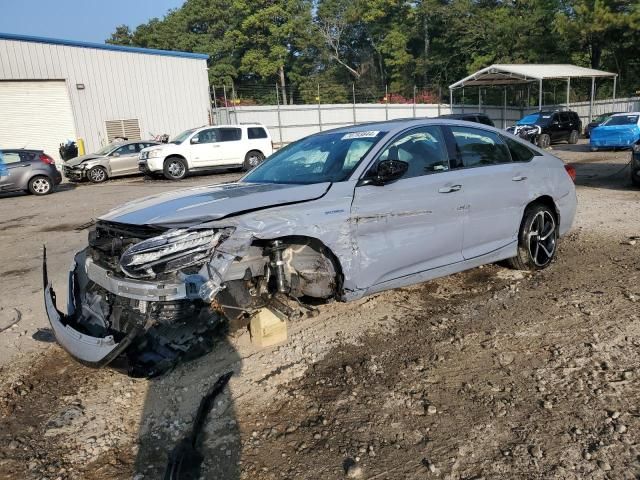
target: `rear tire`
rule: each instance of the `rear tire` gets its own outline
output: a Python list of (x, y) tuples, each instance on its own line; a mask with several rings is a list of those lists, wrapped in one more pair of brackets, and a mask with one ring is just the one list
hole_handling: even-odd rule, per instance
[(97, 166), (90, 169), (87, 173), (87, 177), (91, 183), (101, 183), (105, 182), (108, 178), (108, 174), (104, 168), (100, 166)]
[(541, 134), (538, 138), (538, 145), (540, 148), (545, 149), (549, 147), (551, 143), (550, 135), (546, 134)]
[(53, 185), (52, 180), (45, 176), (36, 176), (29, 180), (28, 187), (29, 192), (34, 195), (39, 196), (45, 195), (49, 194), (53, 192)]
[(569, 144), (576, 144), (578, 143), (579, 135), (578, 131), (574, 130), (570, 133), (568, 141)]
[(555, 257), (557, 248), (558, 230), (556, 215), (548, 206), (541, 204), (535, 204), (528, 207), (525, 211), (519, 233), (517, 255), (507, 261), (513, 269), (533, 271), (543, 269), (549, 266)]
[(632, 166), (631, 168), (631, 182), (633, 186), (640, 187), (640, 170), (635, 170), (635, 172)]
[(256, 167), (263, 161), (265, 157), (261, 152), (255, 150), (247, 153), (243, 164), (243, 171), (249, 171)]
[(184, 159), (176, 157), (171, 157), (166, 159), (164, 163), (163, 172), (166, 179), (173, 180), (181, 180), (186, 176), (188, 169), (186, 162)]

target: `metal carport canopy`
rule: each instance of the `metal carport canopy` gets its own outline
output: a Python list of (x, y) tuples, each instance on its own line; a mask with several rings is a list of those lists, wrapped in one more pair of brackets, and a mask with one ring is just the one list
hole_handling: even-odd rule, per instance
[(449, 86), (451, 101), (453, 107), (453, 90), (467, 86), (505, 86), (538, 82), (539, 86), (539, 108), (542, 109), (543, 92), (542, 85), (543, 80), (556, 79), (567, 79), (567, 108), (569, 104), (570, 78), (591, 78), (592, 83), (591, 90), (589, 122), (591, 119), (591, 113), (595, 92), (595, 78), (613, 78), (613, 98), (615, 98), (617, 74), (609, 72), (567, 64), (494, 64), (478, 71), (454, 83)]

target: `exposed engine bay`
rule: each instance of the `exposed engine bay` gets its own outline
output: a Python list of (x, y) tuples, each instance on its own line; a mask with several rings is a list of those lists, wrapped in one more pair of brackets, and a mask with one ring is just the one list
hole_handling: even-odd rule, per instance
[(47, 278), (45, 251), (44, 277), (45, 305), (59, 343), (75, 358), (88, 365), (98, 367), (110, 364), (135, 376), (152, 376), (164, 372), (179, 361), (199, 356), (213, 348), (217, 334), (228, 325), (225, 319), (240, 326), (247, 323), (254, 313), (266, 306), (289, 318), (315, 311), (311, 305), (340, 295), (341, 285), (338, 264), (320, 242), (305, 237), (289, 237), (273, 240), (261, 240), (238, 227), (216, 228), (168, 228), (132, 225), (101, 220), (89, 231), (89, 247), (76, 254), (69, 278), (69, 297), (66, 315), (57, 310), (55, 294)]

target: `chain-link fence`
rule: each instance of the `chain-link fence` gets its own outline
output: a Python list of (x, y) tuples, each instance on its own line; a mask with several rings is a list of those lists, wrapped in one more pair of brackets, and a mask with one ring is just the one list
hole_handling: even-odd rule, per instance
[[(468, 91), (466, 96), (457, 94), (452, 107), (448, 90), (441, 87), (415, 87), (408, 91), (395, 92), (387, 87), (359, 87), (355, 84), (347, 85), (329, 85), (317, 84), (313, 87), (282, 87), (275, 84), (271, 86), (258, 85), (226, 86), (211, 86), (213, 124), (261, 123), (268, 128), (275, 143), (282, 145), (311, 134), (331, 129), (360, 123), (407, 118), (435, 117), (450, 113), (482, 112), (488, 115), (499, 129), (512, 125), (526, 114), (538, 110), (537, 99), (524, 87), (513, 89), (505, 100), (504, 89), (483, 89), (477, 92)], [(572, 101), (569, 105), (554, 103), (554, 92), (545, 96), (544, 109), (569, 109), (577, 111), (585, 126), (591, 116), (612, 111), (630, 111), (640, 109), (640, 101), (637, 97), (612, 100), (606, 99), (594, 101), (592, 111), (589, 102)]]

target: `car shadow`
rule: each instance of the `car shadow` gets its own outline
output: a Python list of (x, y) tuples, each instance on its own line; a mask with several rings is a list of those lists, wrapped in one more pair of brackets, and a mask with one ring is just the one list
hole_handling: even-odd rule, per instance
[(206, 419), (196, 447), (203, 457), (201, 463), (196, 459), (185, 457), (181, 475), (165, 477), (165, 473), (172, 451), (191, 430), (200, 402), (220, 376), (228, 372), (233, 372), (235, 377), (240, 374), (242, 363), (240, 355), (227, 337), (221, 337), (218, 344), (207, 355), (179, 365), (171, 371), (150, 381), (143, 408), (138, 435), (138, 449), (135, 460), (134, 478), (155, 479), (165, 478), (186, 480), (203, 478), (236, 480), (240, 478), (240, 466), (241, 446), (239, 429), (233, 397), (233, 379), (214, 400), (213, 407)]
[[(0, 192), (0, 199), (5, 198), (25, 197), (30, 196), (34, 196), (30, 193), (25, 191), (20, 190), (18, 191), (14, 191)], [(55, 189), (50, 195), (54, 195), (65, 192), (70, 191), (76, 188), (76, 185), (71, 183), (61, 183), (55, 187)], [(49, 195), (45, 195), (42, 197), (46, 197)]]
[(565, 144), (554, 144), (548, 149), (552, 152), (555, 150), (559, 151), (576, 152), (591, 152), (589, 143), (585, 143), (571, 144), (567, 143)]
[(632, 185), (630, 175), (630, 163), (597, 163), (574, 163), (570, 164), (576, 169), (576, 178), (575, 182), (576, 186), (632, 191), (637, 189)]

